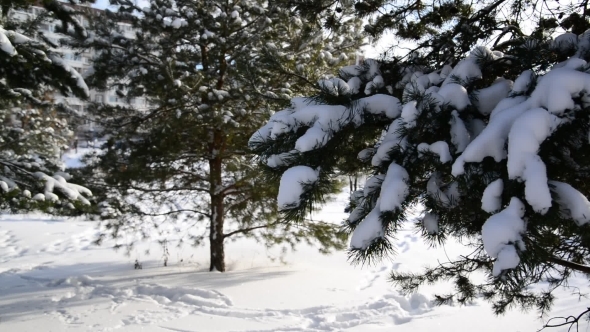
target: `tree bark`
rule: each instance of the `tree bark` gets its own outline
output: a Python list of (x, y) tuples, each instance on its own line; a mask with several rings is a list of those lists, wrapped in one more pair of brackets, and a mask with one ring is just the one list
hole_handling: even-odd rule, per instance
[(210, 146), (210, 157), (209, 161), (210, 177), (210, 194), (211, 206), (210, 229), (210, 271), (214, 271), (225, 272), (224, 237), (224, 198), (223, 194), (218, 192), (218, 188), (222, 185), (222, 161), (220, 154), (223, 149), (223, 135), (220, 130), (214, 130), (212, 140)]
[(224, 224), (223, 205), (223, 197), (219, 195), (213, 195), (211, 204), (212, 210), (210, 229), (210, 271), (214, 271), (225, 272), (224, 238), (223, 233)]

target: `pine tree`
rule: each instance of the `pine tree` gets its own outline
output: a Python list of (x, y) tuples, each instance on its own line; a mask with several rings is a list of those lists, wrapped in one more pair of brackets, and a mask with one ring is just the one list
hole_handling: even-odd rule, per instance
[[(118, 98), (131, 102), (131, 106), (111, 107), (97, 104), (97, 113), (109, 139), (104, 152), (89, 169), (90, 173), (99, 174), (94, 191), (109, 198), (103, 208), (103, 219), (112, 236), (138, 231), (147, 234), (155, 228), (164, 232), (176, 222), (188, 222), (195, 227), (189, 236), (194, 245), (200, 244), (208, 238), (201, 231), (207, 222), (211, 256), (210, 270), (225, 271), (224, 242), (237, 236), (253, 236), (269, 245), (285, 243), (293, 245), (302, 241), (320, 241), (324, 250), (342, 246), (342, 236), (334, 235), (335, 225), (313, 221), (298, 225), (282, 224), (276, 212), (276, 186), (267, 186), (275, 179), (265, 176), (257, 167), (247, 146), (247, 140), (276, 106), (287, 103), (293, 95), (307, 94), (317, 88), (317, 80), (325, 68), (348, 62), (364, 40), (358, 33), (360, 22), (352, 19), (341, 26), (339, 35), (325, 33), (321, 28), (321, 20), (306, 23), (284, 6), (264, 1), (204, 1), (164, 0), (152, 1), (147, 8), (137, 7), (133, 1), (119, 0), (113, 2), (120, 9), (95, 20), (95, 30), (83, 46), (96, 48), (101, 54), (94, 62), (94, 74), (86, 80), (98, 88), (116, 90)], [(120, 22), (132, 23), (133, 36), (117, 30)], [(145, 98), (148, 105), (136, 105)], [(327, 191), (334, 192), (334, 185)]]
[(67, 182), (71, 176), (63, 172), (60, 152), (67, 147), (72, 133), (66, 118), (73, 111), (65, 105), (55, 104), (51, 97), (56, 91), (65, 95), (83, 98), (88, 97), (88, 89), (80, 74), (65, 64), (58, 52), (54, 49), (55, 45), (38, 32), (39, 24), (49, 19), (58, 19), (62, 21), (62, 32), (72, 37), (84, 38), (85, 31), (73, 16), (76, 13), (57, 1), (46, 1), (42, 4), (47, 11), (36, 19), (22, 22), (12, 20), (9, 11), (15, 8), (26, 8), (33, 4), (28, 1), (3, 1), (0, 22), (0, 209), (16, 212), (38, 208), (55, 213), (73, 213), (75, 205), (81, 207), (90, 203), (83, 195), (91, 195), (90, 191), (83, 187)]
[(458, 0), (430, 1), (416, 0), (401, 1), (383, 0), (319, 0), (315, 1), (303, 0), (283, 0), (298, 8), (298, 12), (311, 20), (321, 13), (334, 16), (333, 24), (337, 26), (339, 11), (353, 12), (365, 22), (364, 30), (377, 41), (388, 48), (382, 57), (434, 68), (438, 68), (448, 64), (457, 64), (470, 50), (479, 45), (485, 45), (501, 52), (531, 35), (542, 40), (556, 31), (570, 31), (578, 35), (588, 30), (588, 3), (584, 1), (575, 1), (565, 4), (558, 1), (545, 1), (541, 3), (519, 0), (486, 0), (474, 2)]
[[(552, 39), (544, 32), (513, 39), (501, 52), (480, 45), (454, 62), (431, 68), (420, 58), (386, 61), (366, 60), (362, 66), (343, 67), (338, 76), (326, 81), (321, 93), (308, 99), (308, 104), (294, 99), (291, 106), (276, 113), (250, 140), (250, 146), (261, 158), (263, 166), (281, 177), (279, 205), (284, 216), (296, 224), (309, 206), (315, 204), (337, 168), (358, 163), (348, 158), (355, 152), (360, 160), (372, 166), (372, 175), (361, 190), (351, 194), (350, 215), (343, 225), (350, 233), (350, 257), (354, 263), (372, 263), (395, 253), (392, 240), (402, 225), (412, 222), (427, 243), (438, 249), (449, 239), (457, 239), (466, 245), (468, 254), (417, 273), (392, 272), (391, 279), (404, 293), (416, 291), (421, 285), (450, 280), (455, 285), (453, 293), (436, 295), (439, 304), (455, 301), (464, 304), (480, 297), (492, 302), (496, 314), (514, 307), (548, 310), (554, 298), (552, 291), (561, 286), (567, 287), (568, 277), (575, 272), (590, 273), (590, 211), (588, 175), (590, 64), (590, 31), (579, 35), (569, 32)], [(488, 278), (482, 282), (469, 278), (476, 272), (485, 272)], [(417, 220), (409, 214), (415, 207), (422, 211)], [(540, 290), (531, 286), (542, 282), (547, 286)]]

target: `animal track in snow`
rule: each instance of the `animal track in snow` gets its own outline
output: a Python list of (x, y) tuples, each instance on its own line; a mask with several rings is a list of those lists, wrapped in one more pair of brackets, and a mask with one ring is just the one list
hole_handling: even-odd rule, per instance
[(358, 290), (361, 291), (369, 288), (372, 287), (377, 280), (384, 277), (388, 274), (389, 269), (388, 266), (384, 265), (378, 268), (375, 268), (367, 272), (365, 276), (361, 281)]
[(0, 229), (0, 248), (5, 248), (9, 246), (12, 242), (12, 239), (13, 237), (8, 230), (4, 230)]
[(9, 231), (0, 229), (0, 263), (5, 263), (15, 258), (21, 257), (27, 253), (29, 249), (19, 247), (16, 242), (18, 242), (15, 236)]
[(399, 252), (404, 253), (408, 251), (412, 245), (412, 243), (414, 243), (418, 241), (419, 237), (415, 234), (408, 232), (408, 233), (404, 235), (402, 239), (398, 242), (397, 247), (399, 250)]
[(73, 235), (68, 238), (61, 240), (54, 241), (40, 249), (39, 252), (57, 253), (74, 252), (89, 249), (93, 244), (93, 242), (96, 237), (96, 231), (92, 230), (89, 230), (84, 232)]

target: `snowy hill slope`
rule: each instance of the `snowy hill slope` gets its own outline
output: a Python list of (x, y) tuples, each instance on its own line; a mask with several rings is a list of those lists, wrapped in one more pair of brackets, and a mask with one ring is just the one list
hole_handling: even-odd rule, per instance
[[(93, 223), (77, 220), (54, 219), (37, 215), (3, 216), (0, 222), (0, 331), (350, 331), (536, 331), (544, 323), (533, 313), (513, 312), (496, 318), (487, 304), (478, 302), (466, 307), (452, 306), (433, 307), (430, 303), (433, 291), (443, 289), (445, 285), (430, 286), (421, 293), (406, 297), (399, 295), (386, 279), (391, 269), (413, 270), (457, 255), (462, 249), (458, 243), (447, 245), (446, 251), (429, 249), (411, 229), (411, 224), (397, 239), (398, 256), (393, 260), (365, 268), (349, 266), (345, 253), (341, 252), (326, 256), (319, 254), (315, 248), (306, 247), (285, 256), (285, 264), (270, 260), (268, 256), (276, 256), (279, 251), (269, 252), (263, 247), (249, 240), (239, 240), (228, 244), (227, 253), (229, 273), (207, 273), (207, 253), (205, 248), (170, 248), (169, 267), (163, 267), (162, 251), (158, 243), (145, 243), (128, 257), (107, 247), (96, 247), (92, 245), (96, 230)], [(567, 315), (581, 313), (589, 301), (561, 290), (552, 315)], [(347, 195), (341, 195), (337, 201), (328, 205), (316, 218), (338, 221), (345, 216), (342, 212)], [(583, 293), (588, 286), (582, 277), (571, 280)], [(135, 271), (133, 267), (136, 257), (143, 265), (143, 269)], [(584, 324), (579, 331), (589, 328)], [(143, 252), (150, 249), (149, 257)]]

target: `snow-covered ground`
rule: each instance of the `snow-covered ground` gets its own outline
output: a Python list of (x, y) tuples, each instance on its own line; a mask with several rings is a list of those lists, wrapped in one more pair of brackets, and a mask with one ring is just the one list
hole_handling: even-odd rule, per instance
[[(451, 306), (433, 307), (429, 301), (434, 290), (444, 286), (430, 286), (421, 293), (406, 297), (400, 296), (386, 280), (390, 269), (412, 270), (444, 258), (445, 254), (438, 250), (429, 249), (409, 227), (399, 235), (397, 243), (399, 255), (394, 259), (375, 266), (362, 268), (348, 265), (344, 251), (324, 257), (312, 247), (301, 247), (297, 252), (286, 254), (284, 263), (268, 258), (276, 255), (253, 241), (243, 240), (228, 243), (226, 253), (229, 271), (225, 273), (208, 273), (207, 250), (203, 248), (170, 248), (169, 265), (164, 268), (161, 247), (156, 243), (146, 243), (127, 256), (110, 248), (91, 245), (97, 231), (93, 223), (80, 220), (68, 220), (37, 215), (15, 216), (4, 215), (0, 220), (0, 331), (306, 331), (537, 331), (543, 324), (534, 311), (529, 313), (512, 312), (496, 318), (487, 304), (480, 302), (465, 307)], [(589, 302), (565, 292), (560, 292), (553, 315), (580, 313)], [(346, 195), (341, 195), (336, 202), (329, 204), (316, 218), (338, 220), (342, 218)], [(445, 251), (450, 257), (461, 251), (460, 244), (449, 244)], [(584, 289), (588, 286), (581, 277), (572, 281)], [(142, 263), (144, 269), (134, 270), (135, 258)]]

